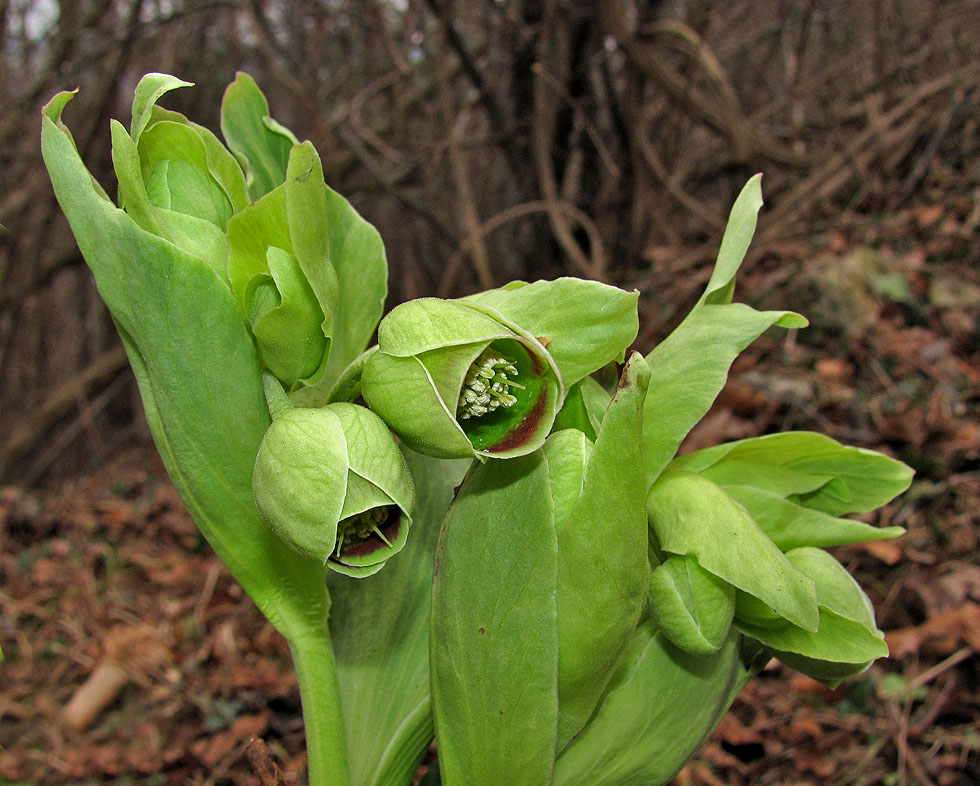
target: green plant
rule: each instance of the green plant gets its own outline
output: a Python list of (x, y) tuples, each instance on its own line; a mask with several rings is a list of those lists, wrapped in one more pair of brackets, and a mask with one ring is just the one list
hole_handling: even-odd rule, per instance
[[(136, 88), (131, 129), (111, 124), (120, 206), (114, 204), (87, 171), (60, 116), (73, 93), (58, 93), (43, 110), (42, 148), (54, 189), (127, 348), (156, 443), (178, 490), (210, 544), (292, 648), (307, 728), (310, 781), (317, 786), (407, 785), (435, 735), (443, 784), (588, 786), (664, 783), (686, 762), (760, 664), (771, 656), (833, 685), (887, 652), (867, 597), (824, 547), (900, 534), (844, 517), (881, 506), (908, 486), (912, 472), (900, 462), (808, 432), (771, 435), (675, 456), (682, 440), (712, 405), (737, 354), (769, 327), (803, 327), (807, 321), (789, 311), (760, 312), (732, 301), (735, 275), (755, 228), (762, 193), (756, 176), (736, 200), (707, 289), (682, 324), (646, 357), (626, 352), (637, 333), (637, 294), (577, 278), (513, 284), (458, 300), (423, 299), (399, 306), (380, 322), (388, 273), (378, 233), (325, 184), (317, 152), (269, 117), (266, 100), (249, 76), (239, 75), (222, 102), (221, 125), (227, 147), (201, 126), (156, 104), (165, 93), (188, 83), (149, 73)], [(591, 374), (625, 360), (617, 387), (608, 391)]]

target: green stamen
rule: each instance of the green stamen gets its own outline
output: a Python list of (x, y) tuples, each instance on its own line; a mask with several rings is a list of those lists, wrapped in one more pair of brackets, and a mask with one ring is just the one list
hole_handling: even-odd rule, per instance
[(373, 534), (377, 535), (388, 547), (392, 545), (379, 528), (388, 520), (390, 505), (372, 508), (344, 519), (338, 523), (335, 556), (339, 557), (345, 544), (364, 541)]
[(466, 375), (457, 406), (457, 418), (462, 419), (480, 417), (499, 408), (508, 408), (517, 403), (517, 398), (509, 392), (510, 388), (524, 389), (524, 386), (509, 378), (518, 375), (518, 369), (512, 362), (499, 353), (487, 347), (471, 365)]

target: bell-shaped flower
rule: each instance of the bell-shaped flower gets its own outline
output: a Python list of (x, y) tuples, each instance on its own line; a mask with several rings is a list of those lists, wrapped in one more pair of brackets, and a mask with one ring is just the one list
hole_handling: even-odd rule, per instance
[(274, 419), (260, 446), (253, 473), (253, 491), (258, 508), (271, 528), (292, 548), (338, 572), (360, 578), (376, 572), (405, 545), (415, 502), (415, 489), (407, 464), (385, 424), (372, 412), (355, 404), (338, 403), (315, 409), (273, 405)]
[(491, 308), (474, 303), (426, 298), (399, 305), (382, 320), (378, 332), (379, 349), (366, 360), (361, 381), (363, 397), (370, 407), (413, 449), (432, 456), (446, 458), (475, 456), (504, 458), (524, 455), (543, 445), (565, 394), (561, 375), (545, 344)]

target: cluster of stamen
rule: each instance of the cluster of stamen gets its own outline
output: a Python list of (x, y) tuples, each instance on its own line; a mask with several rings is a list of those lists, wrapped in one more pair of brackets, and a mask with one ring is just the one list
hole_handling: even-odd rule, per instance
[(525, 388), (511, 379), (518, 374), (518, 370), (512, 362), (494, 350), (487, 347), (471, 365), (466, 375), (458, 401), (457, 414), (460, 419), (480, 417), (501, 407), (508, 408), (517, 403), (517, 398), (510, 392), (510, 388)]
[(341, 520), (338, 524), (335, 555), (339, 557), (343, 546), (352, 542), (359, 542), (367, 539), (372, 533), (377, 535), (386, 545), (391, 546), (391, 544), (379, 528), (387, 521), (390, 506), (380, 506), (362, 512)]

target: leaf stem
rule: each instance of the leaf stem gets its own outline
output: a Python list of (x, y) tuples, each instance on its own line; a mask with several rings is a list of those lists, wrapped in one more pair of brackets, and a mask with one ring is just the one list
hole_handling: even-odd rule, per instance
[(345, 726), (341, 706), (334, 654), (325, 619), (321, 631), (313, 630), (289, 641), (298, 678), (307, 742), (309, 786), (350, 786), (350, 779)]

